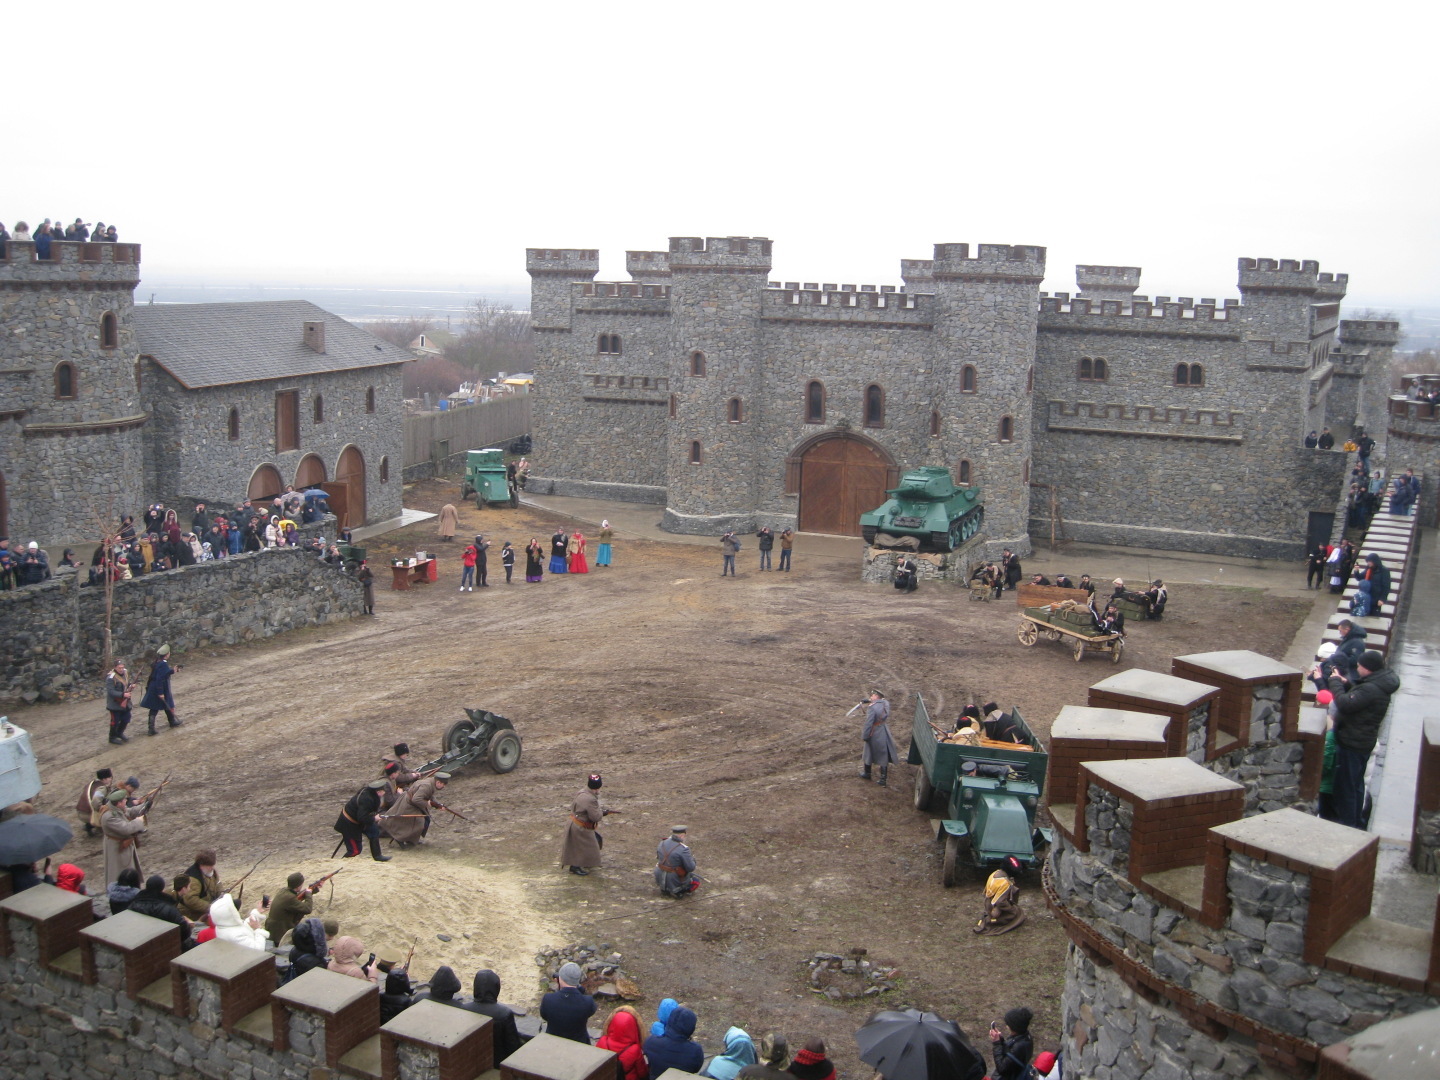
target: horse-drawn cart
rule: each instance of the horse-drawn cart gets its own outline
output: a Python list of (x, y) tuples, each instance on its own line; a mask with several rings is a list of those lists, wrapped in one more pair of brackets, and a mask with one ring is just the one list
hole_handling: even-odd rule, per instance
[(1073, 609), (1081, 613), (1070, 620), (1064, 618), (1070, 613), (1042, 607), (1023, 609), (1017, 633), (1018, 640), (1025, 646), (1033, 646), (1043, 636), (1050, 641), (1067, 641), (1077, 662), (1083, 660), (1087, 652), (1109, 654), (1113, 663), (1120, 662), (1124, 647), (1124, 636), (1117, 633), (1102, 633), (1095, 628), (1086, 609)]

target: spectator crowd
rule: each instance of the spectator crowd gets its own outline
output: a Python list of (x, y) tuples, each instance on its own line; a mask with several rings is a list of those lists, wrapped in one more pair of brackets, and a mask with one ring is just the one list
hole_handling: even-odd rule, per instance
[(63, 226), (58, 218), (53, 222), (47, 217), (33, 231), (25, 220), (16, 220), (13, 234), (0, 222), (0, 257), (8, 258), (8, 241), (34, 242), (37, 259), (49, 260), (52, 256), (52, 244), (57, 241), (75, 242), (114, 243), (118, 241), (118, 231), (116, 226), (97, 221), (93, 226), (77, 216), (71, 224)]

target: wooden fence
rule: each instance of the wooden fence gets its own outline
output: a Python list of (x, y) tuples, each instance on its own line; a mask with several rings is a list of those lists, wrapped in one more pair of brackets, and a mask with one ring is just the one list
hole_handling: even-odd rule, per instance
[(529, 395), (522, 393), (462, 407), (407, 415), (404, 421), (405, 454), (404, 465), (407, 470), (423, 465), (440, 466), (445, 460), (470, 450), (502, 445), (530, 432), (531, 412)]

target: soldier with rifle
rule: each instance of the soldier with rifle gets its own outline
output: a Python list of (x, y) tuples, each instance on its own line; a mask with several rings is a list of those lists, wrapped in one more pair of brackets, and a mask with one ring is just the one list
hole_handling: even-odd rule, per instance
[(374, 861), (389, 861), (392, 857), (381, 853), (380, 846), (380, 831), (378, 817), (385, 805), (384, 794), (391, 784), (387, 779), (378, 779), (370, 782), (347, 801), (333, 827), (341, 836), (346, 858), (358, 856), (364, 848), (364, 838), (368, 838), (371, 853)]
[(338, 869), (305, 886), (304, 874), (297, 872), (288, 875), (286, 887), (279, 892), (272, 901), (265, 923), (265, 929), (272, 943), (278, 945), (283, 937), (312, 912), (313, 906), (312, 898), (318, 889), (339, 873)]
[(431, 810), (448, 810), (436, 797), (448, 784), (452, 774), (437, 771), (434, 775), (419, 780), (403, 791), (391, 811), (380, 816), (380, 828), (403, 848), (423, 843), (433, 820)]
[[(382, 764), (385, 774), (394, 784), (397, 790), (403, 790), (421, 778), (421, 774), (411, 769), (408, 760), (410, 749), (406, 743), (401, 742), (393, 745), (392, 749), (393, 753), (382, 757)], [(398, 767), (391, 769), (392, 764)]]

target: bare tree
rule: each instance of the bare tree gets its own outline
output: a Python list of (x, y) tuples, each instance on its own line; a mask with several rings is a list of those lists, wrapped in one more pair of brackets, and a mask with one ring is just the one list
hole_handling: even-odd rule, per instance
[(492, 378), (499, 372), (532, 371), (535, 355), (533, 335), (529, 313), (512, 310), (481, 296), (471, 303), (467, 310), (465, 324), (456, 341), (446, 347), (445, 354), (447, 358), (470, 369), (480, 378)]
[(408, 349), (413, 341), (422, 334), (432, 331), (434, 327), (433, 321), (417, 317), (410, 317), (385, 320), (367, 324), (366, 329), (371, 333), (403, 349)]

